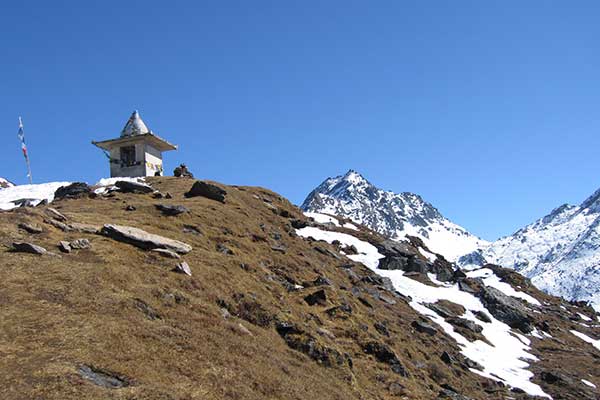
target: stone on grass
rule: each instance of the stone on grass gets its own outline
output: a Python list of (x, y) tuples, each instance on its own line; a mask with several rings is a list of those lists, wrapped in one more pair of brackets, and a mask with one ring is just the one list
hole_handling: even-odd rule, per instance
[(91, 246), (90, 240), (83, 238), (70, 242), (70, 247), (73, 249), (79, 249), (77, 250), (85, 249), (89, 249)]
[(185, 274), (189, 276), (192, 276), (191, 270), (187, 262), (184, 261), (180, 263), (172, 270), (175, 272)]
[(43, 229), (37, 225), (35, 225), (27, 223), (21, 223), (17, 226), (20, 228), (26, 231), (31, 234), (38, 234), (43, 232)]
[(429, 335), (433, 335), (437, 334), (437, 329), (431, 325), (420, 321), (412, 321), (411, 326), (421, 333), (425, 333)]
[(140, 194), (151, 193), (155, 190), (150, 186), (144, 183), (128, 181), (116, 181), (115, 185), (121, 193), (136, 193)]
[(45, 210), (50, 217), (54, 219), (62, 222), (66, 222), (67, 221), (67, 217), (65, 216), (57, 210), (53, 208), (49, 207)]
[(60, 241), (58, 245), (59, 250), (62, 252), (66, 253), (70, 253), (71, 251), (72, 250), (70, 245), (69, 242), (65, 241)]
[(42, 255), (47, 253), (47, 250), (40, 246), (31, 243), (25, 242), (16, 242), (12, 243), (13, 251), (33, 254)]
[(326, 305), (327, 299), (325, 291), (321, 289), (311, 294), (304, 297), (305, 302), (309, 305), (311, 306), (318, 305), (322, 305), (320, 306)]
[(155, 207), (165, 215), (170, 216), (175, 216), (184, 213), (189, 212), (189, 209), (181, 205), (156, 204)]
[(199, 196), (203, 197), (224, 203), (227, 192), (223, 189), (213, 184), (201, 181), (196, 181), (191, 188), (185, 195), (187, 197), (194, 197)]
[(74, 223), (69, 224), (70, 228), (74, 231), (82, 233), (86, 233), (95, 234), (99, 232), (101, 228), (100, 226), (88, 224), (80, 223), (72, 222)]
[(91, 188), (87, 184), (83, 182), (76, 182), (69, 185), (60, 187), (55, 191), (54, 198), (56, 200), (66, 198), (78, 198), (87, 196), (91, 193)]
[(114, 225), (110, 224), (105, 224), (100, 232), (103, 235), (118, 241), (124, 242), (146, 250), (150, 250), (158, 248), (171, 250), (181, 254), (187, 254), (192, 250), (192, 246), (179, 241), (154, 234), (149, 233), (141, 229), (127, 226)]

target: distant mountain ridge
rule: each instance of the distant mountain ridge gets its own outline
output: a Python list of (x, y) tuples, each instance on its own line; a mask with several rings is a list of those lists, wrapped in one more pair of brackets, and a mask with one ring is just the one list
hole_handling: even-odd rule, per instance
[(408, 192), (398, 194), (377, 188), (359, 173), (350, 169), (346, 174), (327, 179), (323, 182), (308, 195), (300, 208), (307, 212), (316, 212), (343, 216), (395, 240), (399, 240), (409, 235), (419, 237), (433, 251), (443, 255), (450, 261), (455, 261), (460, 256), (487, 245), (487, 242), (473, 235), (463, 228), (444, 217), (436, 208), (416, 194)]
[(561, 296), (571, 300), (579, 300), (590, 301), (596, 308), (600, 307), (600, 191), (599, 189), (578, 206), (566, 204), (561, 205), (545, 216), (519, 230), (512, 235), (500, 239), (477, 252), (482, 259), (475, 263), (472, 254), (459, 260), (459, 265), (466, 266), (471, 264), (478, 265), (486, 261), (514, 269), (531, 279), (536, 286), (552, 294)]

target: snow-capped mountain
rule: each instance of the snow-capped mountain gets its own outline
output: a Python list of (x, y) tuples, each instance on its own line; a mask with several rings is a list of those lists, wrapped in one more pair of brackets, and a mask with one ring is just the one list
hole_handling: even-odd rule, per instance
[(594, 306), (600, 309), (600, 189), (578, 206), (565, 204), (553, 210), (550, 214), (519, 230), (512, 235), (499, 239), (480, 251), (459, 260), (459, 264), (464, 265), (474, 264), (479, 265), (485, 261), (511, 268), (530, 278), (536, 286), (552, 294), (575, 300), (591, 301)]
[(13, 183), (4, 178), (0, 177), (0, 189), (2, 189), (15, 186)]
[(446, 218), (434, 207), (416, 194), (406, 192), (398, 194), (377, 188), (357, 172), (350, 169), (345, 175), (327, 179), (311, 192), (301, 206), (304, 211), (343, 216), (395, 240), (403, 239), (407, 235), (420, 237), (429, 249), (444, 256), (450, 261), (454, 261), (459, 257), (489, 243), (475, 236)]

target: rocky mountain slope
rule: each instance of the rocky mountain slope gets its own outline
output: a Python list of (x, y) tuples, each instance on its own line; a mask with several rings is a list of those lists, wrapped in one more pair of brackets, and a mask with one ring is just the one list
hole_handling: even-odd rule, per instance
[(473, 264), (480, 265), (484, 262), (490, 262), (515, 269), (532, 280), (537, 287), (550, 293), (570, 299), (590, 301), (600, 310), (600, 189), (578, 206), (565, 204), (553, 210), (550, 214), (519, 230), (510, 236), (499, 239), (479, 252), (478, 262), (469, 256), (462, 259), (460, 263), (467, 266)]
[(51, 195), (42, 195), (52, 203), (12, 202), (19, 207), (0, 212), (0, 322), (0, 398), (5, 399), (250, 399), (527, 399), (544, 398), (589, 400), (599, 398), (600, 325), (594, 310), (540, 292), (518, 273), (491, 265), (463, 274), (417, 239), (404, 243), (393, 242), (366, 228), (338, 218), (322, 223), (307, 217), (281, 196), (261, 188), (229, 186), (182, 178), (156, 177), (140, 182), (105, 182), (100, 188), (78, 183), (60, 187)]
[(437, 209), (417, 195), (407, 192), (398, 194), (377, 188), (356, 171), (350, 170), (345, 175), (327, 179), (311, 192), (300, 207), (307, 212), (312, 212), (343, 216), (395, 240), (402, 240), (408, 235), (418, 237), (433, 251), (443, 255), (453, 262), (459, 257), (486, 245), (488, 243), (445, 218)]

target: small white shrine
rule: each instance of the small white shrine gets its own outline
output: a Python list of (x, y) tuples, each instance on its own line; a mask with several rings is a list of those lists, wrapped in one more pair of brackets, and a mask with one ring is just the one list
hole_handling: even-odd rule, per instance
[(131, 116), (123, 129), (119, 138), (97, 142), (93, 141), (91, 143), (103, 150), (109, 159), (110, 165), (110, 177), (128, 177), (163, 176), (163, 167), (162, 152), (176, 150), (177, 146), (170, 143), (156, 135), (147, 127), (136, 109)]

